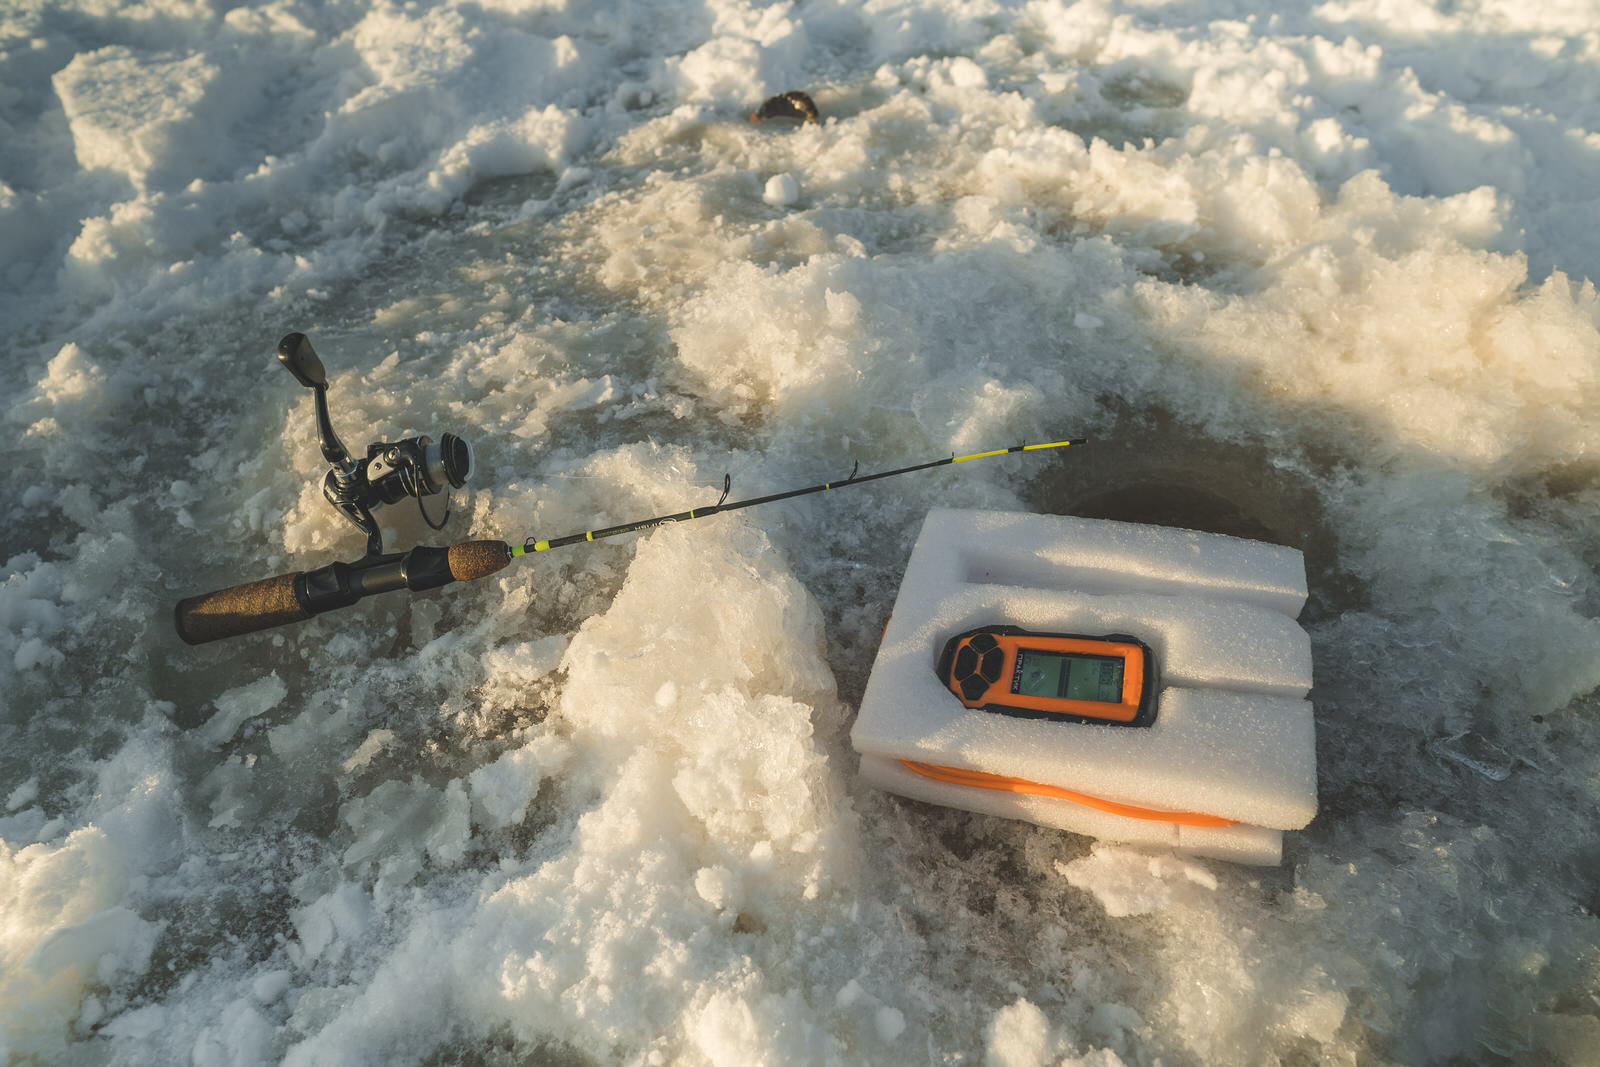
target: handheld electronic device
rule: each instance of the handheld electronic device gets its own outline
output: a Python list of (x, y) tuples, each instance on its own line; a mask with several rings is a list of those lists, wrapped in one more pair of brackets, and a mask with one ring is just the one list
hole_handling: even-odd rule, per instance
[(1036, 633), (1014, 626), (986, 626), (964, 632), (949, 639), (938, 658), (937, 669), (940, 678), (966, 707), (1020, 717), (1139, 727), (1150, 726), (1155, 718), (1157, 682), (1156, 661), (1148, 646), (1130, 635), (1095, 636)]

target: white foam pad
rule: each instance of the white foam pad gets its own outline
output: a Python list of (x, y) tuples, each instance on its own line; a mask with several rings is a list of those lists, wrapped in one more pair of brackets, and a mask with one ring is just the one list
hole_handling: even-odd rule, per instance
[[(1306, 597), (1303, 559), (1294, 549), (1196, 532), (1066, 517), (937, 509), (929, 514), (915, 547), (851, 735), (866, 779), (874, 785), (933, 802), (1014, 817), (1113, 839), (1165, 844), (1251, 862), (1277, 862), (1282, 830), (1304, 826), (1316, 811), (1315, 739), (1312, 706), (1303, 699), (1312, 682), (1309, 640), (1294, 620)], [(1135, 635), (1155, 654), (1162, 689), (1153, 726), (1131, 728), (1019, 718), (965, 709), (934, 673), (938, 653), (951, 636), (983, 625), (1014, 625), (1043, 632)], [(1068, 801), (936, 782), (899, 766), (902, 759), (962, 768), (1053, 785), (1141, 808), (1206, 813), (1238, 821), (1239, 826), (1205, 829), (1111, 815)]]

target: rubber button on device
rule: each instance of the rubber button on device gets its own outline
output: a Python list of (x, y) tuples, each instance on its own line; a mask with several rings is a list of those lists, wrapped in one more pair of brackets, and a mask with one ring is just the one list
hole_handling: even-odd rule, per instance
[(981, 654), (997, 647), (997, 640), (991, 633), (981, 633), (974, 636), (969, 642), (969, 646)]
[(969, 644), (958, 651), (955, 661), (953, 673), (956, 679), (966, 679), (976, 671), (978, 666), (978, 657)]
[(975, 674), (961, 681), (962, 692), (966, 700), (975, 702), (988, 688), (988, 683)]

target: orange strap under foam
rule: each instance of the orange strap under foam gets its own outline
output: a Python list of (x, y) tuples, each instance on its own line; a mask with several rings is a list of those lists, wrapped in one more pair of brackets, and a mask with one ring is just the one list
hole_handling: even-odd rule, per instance
[(1235, 825), (1238, 821), (1201, 813), (1163, 811), (1132, 806), (1044, 784), (971, 770), (900, 760), (901, 764), (921, 776), (951, 784), (1042, 796), (1071, 801), (1112, 814), (1139, 819), (1200, 827), (1218, 827)]

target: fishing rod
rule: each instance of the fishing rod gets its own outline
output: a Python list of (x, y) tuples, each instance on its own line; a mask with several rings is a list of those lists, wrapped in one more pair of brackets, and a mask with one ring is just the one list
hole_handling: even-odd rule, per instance
[(448, 519), (448, 492), (465, 484), (473, 472), (471, 445), (457, 435), (445, 433), (437, 446), (427, 436), (369, 446), (367, 459), (356, 461), (334, 434), (326, 405), (326, 373), (305, 335), (291, 332), (279, 344), (278, 357), (303, 385), (314, 389), (319, 440), (330, 468), (324, 479), (324, 497), (368, 536), (368, 555), (353, 563), (337, 562), (313, 570), (288, 573), (184, 599), (176, 605), (174, 618), (178, 635), (189, 644), (200, 644), (297, 622), (354, 603), (364, 597), (403, 588), (416, 592), (491, 575), (525, 555), (678, 523), (948, 465), (1002, 455), (1050, 450), (1085, 444), (1086, 438), (1014, 446), (964, 455), (946, 457), (860, 476), (858, 461), (846, 479), (730, 502), (731, 476), (724, 474), (721, 498), (713, 505), (548, 539), (529, 538), (519, 545), (499, 540), (463, 541), (445, 548), (417, 546), (404, 553), (385, 553), (373, 509), (412, 496), (431, 527), (439, 529), (422, 504), (424, 497), (445, 493)]

